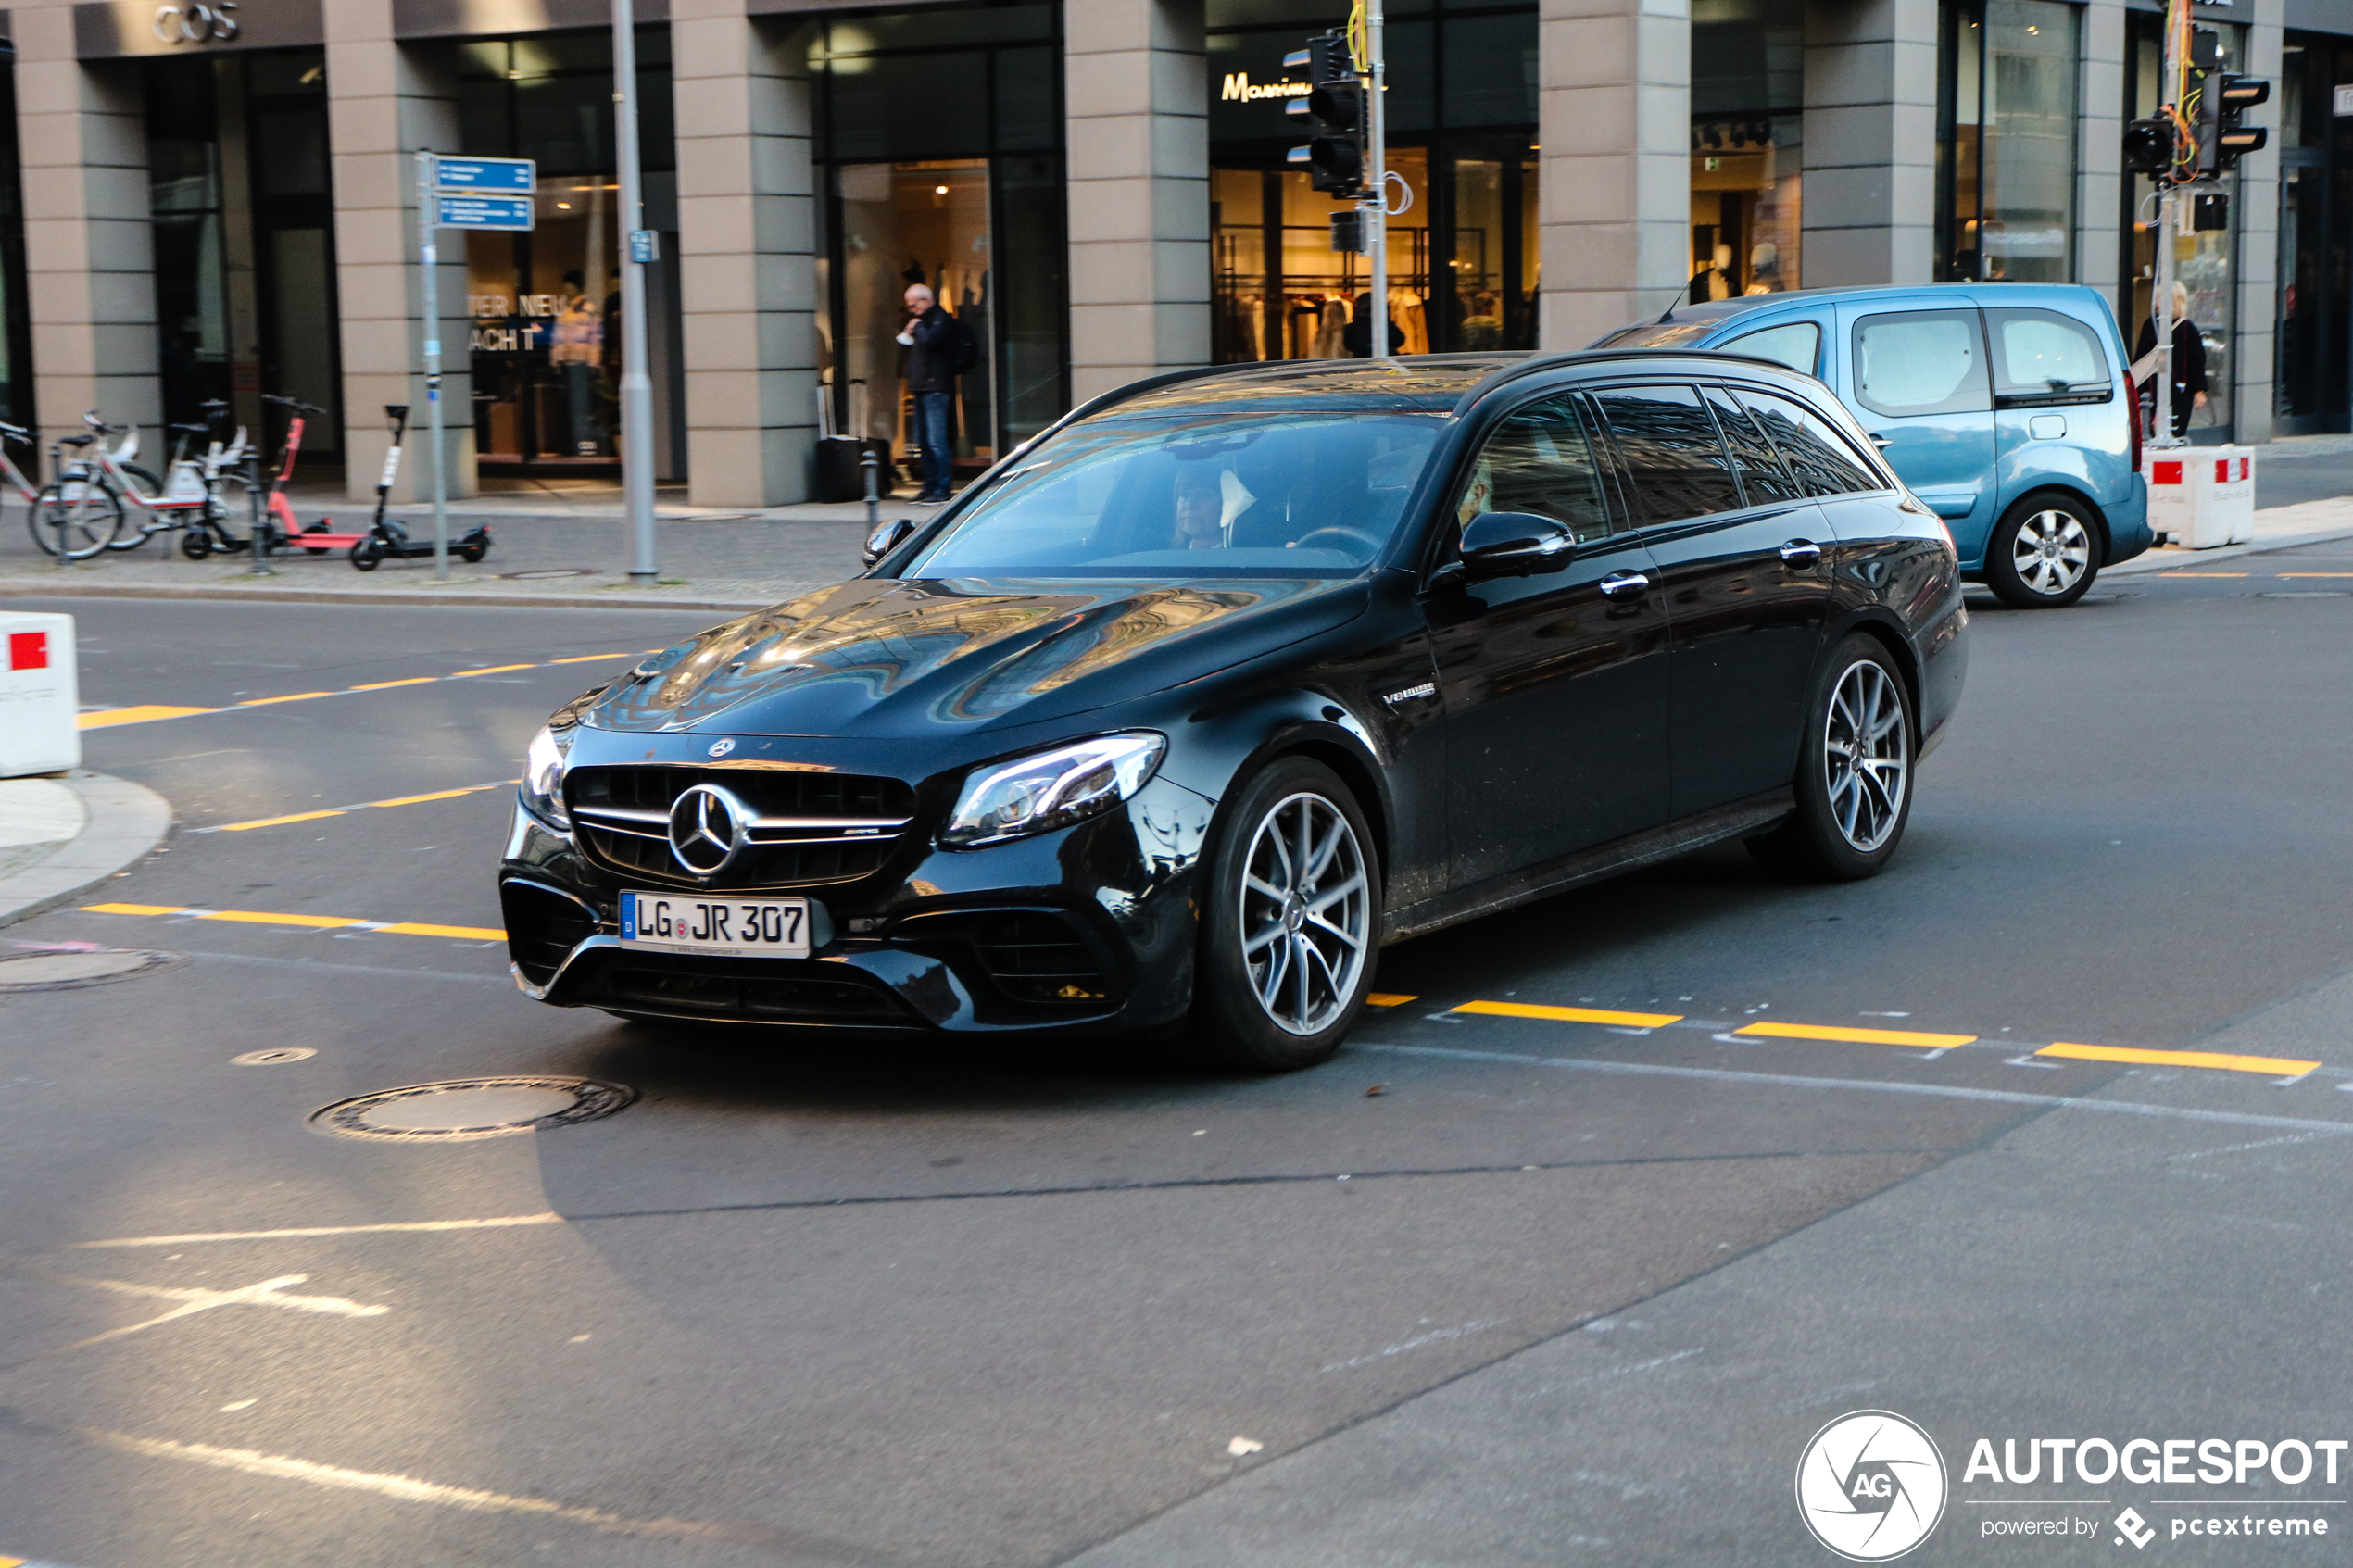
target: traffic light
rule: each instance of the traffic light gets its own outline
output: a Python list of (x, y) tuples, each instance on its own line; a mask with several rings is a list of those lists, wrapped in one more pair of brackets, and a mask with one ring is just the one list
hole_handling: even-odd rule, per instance
[(2174, 153), (2174, 129), (2171, 122), (2159, 117), (2129, 122), (2125, 130), (2122, 147), (2122, 160), (2126, 171), (2149, 175), (2162, 174), (2171, 166)]
[(1313, 189), (1350, 199), (1363, 196), (1366, 119), (1364, 86), (1355, 73), (1343, 37), (1336, 31), (1311, 37), (1306, 47), (1285, 56), (1285, 70), (1305, 70), (1311, 92), (1290, 99), (1285, 112), (1310, 130), (1311, 142), (1290, 149), (1286, 161), (1309, 171)]
[(2246, 111), (2269, 101), (2271, 84), (2268, 80), (2219, 73), (2213, 80), (2212, 92), (2217, 121), (2213, 138), (2216, 172), (2227, 170), (2239, 157), (2262, 149), (2268, 143), (2268, 130), (2243, 124)]

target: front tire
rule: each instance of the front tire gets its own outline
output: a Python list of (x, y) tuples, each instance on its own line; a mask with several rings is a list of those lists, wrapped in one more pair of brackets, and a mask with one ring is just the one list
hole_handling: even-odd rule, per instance
[(1987, 586), (2005, 603), (2016, 608), (2063, 608), (2077, 602), (2091, 586), (2101, 565), (2098, 527), (2084, 504), (2061, 492), (2045, 490), (2021, 498), (1997, 524), (1987, 540), (1984, 574)]
[(1330, 770), (1306, 758), (1279, 759), (1252, 778), (1234, 799), (1208, 872), (1190, 1035), (1194, 1053), (1227, 1065), (1264, 1072), (1297, 1071), (1333, 1056), (1361, 1010), (1374, 974), (1380, 924), (1381, 878), (1369, 829), (1354, 797)]
[(1855, 881), (1877, 875), (1894, 857), (1908, 821), (1916, 725), (1903, 676), (1882, 643), (1856, 633), (1843, 639), (1827, 663), (1809, 710), (1794, 785), (1796, 809), (1778, 828), (1747, 842), (1753, 857), (1768, 872), (1793, 881)]

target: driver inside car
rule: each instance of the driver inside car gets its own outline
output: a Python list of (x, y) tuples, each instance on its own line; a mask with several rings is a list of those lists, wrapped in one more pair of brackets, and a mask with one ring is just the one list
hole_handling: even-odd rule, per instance
[(1176, 483), (1175, 535), (1170, 547), (1177, 549), (1214, 549), (1226, 546), (1224, 521), (1225, 502), (1218, 471), (1199, 464), (1187, 466), (1180, 473)]

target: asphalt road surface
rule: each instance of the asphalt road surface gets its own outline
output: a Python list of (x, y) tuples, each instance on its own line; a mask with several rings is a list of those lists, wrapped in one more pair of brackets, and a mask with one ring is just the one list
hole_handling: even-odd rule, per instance
[[(2352, 546), (2140, 577), (2060, 614), (1978, 610), (1969, 690), (1948, 744), (1923, 766), (1908, 844), (1888, 875), (1859, 886), (1783, 887), (1727, 847), (1389, 950), (1378, 984), (1390, 1000), (1329, 1066), (1280, 1079), (1208, 1076), (1122, 1044), (932, 1047), (703, 1037), (530, 1004), (507, 980), (492, 879), (522, 746), (550, 708), (708, 615), (16, 600), (80, 616), (84, 701), (126, 712), (87, 734), (89, 764), (165, 793), (181, 823), (165, 849), (71, 908), (0, 931), (0, 955), (66, 943), (161, 951), (186, 961), (100, 986), (0, 995), (0, 1553), (88, 1568), (460, 1564), (1297, 1565), (1826, 1562), (1791, 1497), (1806, 1438), (1845, 1411), (1895, 1410), (1934, 1432), (1952, 1474), (1944, 1521), (1909, 1562), (2118, 1562), (2109, 1514), (2134, 1506), (2171, 1562), (2343, 1561), (2353, 1465), (2329, 1485), (1996, 1485), (1961, 1475), (1976, 1437), (2334, 1439), (2345, 1432), (2353, 1097)], [(506, 1074), (573, 1074), (628, 1085), (636, 1100), (603, 1121), (482, 1140), (361, 1140), (314, 1132), (311, 1112), (372, 1090)], [(2216, 1501), (2333, 1521), (2334, 1538), (2202, 1544), (2164, 1533)], [(2096, 1517), (2096, 1537), (1993, 1538), (1988, 1520)]]

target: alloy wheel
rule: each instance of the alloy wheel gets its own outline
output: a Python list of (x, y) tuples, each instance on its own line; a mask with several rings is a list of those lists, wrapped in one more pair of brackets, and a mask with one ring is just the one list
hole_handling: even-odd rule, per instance
[(2053, 597), (2067, 593), (2082, 579), (2090, 564), (2091, 540), (2083, 522), (2065, 510), (2048, 509), (2032, 513), (2020, 522), (2011, 545), (2011, 564), (2018, 578), (2032, 593)]
[(1348, 820), (1333, 802), (1317, 794), (1298, 792), (1280, 800), (1265, 812), (1253, 831), (1240, 893), (1244, 966), (1260, 1007), (1279, 1028), (1295, 1035), (1313, 1035), (1337, 1021), (1352, 1000), (1367, 956), (1371, 902), (1364, 852)]
[(1868, 854), (1886, 843), (1901, 821), (1909, 774), (1908, 733), (1902, 699), (1893, 676), (1879, 663), (1867, 659), (1853, 663), (1840, 678), (1832, 695), (1825, 724), (1824, 756), (1828, 801), (1840, 833), (1854, 849)]

